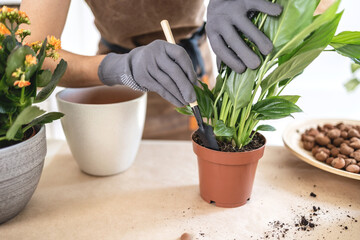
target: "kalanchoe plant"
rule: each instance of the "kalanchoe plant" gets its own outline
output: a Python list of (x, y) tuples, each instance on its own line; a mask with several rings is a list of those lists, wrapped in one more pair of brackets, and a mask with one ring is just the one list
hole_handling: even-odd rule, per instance
[[(29, 129), (36, 125), (42, 125), (53, 121), (62, 117), (63, 113), (55, 112), (46, 113), (38, 107), (32, 104), (41, 102), (48, 98), (65, 72), (67, 63), (62, 59), (53, 73), (49, 70), (43, 70), (42, 67), (45, 57), (49, 57), (56, 60), (59, 56), (56, 50), (60, 49), (60, 41), (52, 36), (47, 38), (42, 42), (37, 42), (29, 44), (23, 41), (30, 34), (30, 30), (19, 29), (19, 24), (30, 24), (28, 16), (22, 11), (4, 6), (0, 10), (0, 148), (15, 144), (25, 139), (26, 133)], [(38, 93), (37, 88), (43, 87)]]
[[(247, 69), (244, 73), (239, 74), (223, 64), (222, 65), (214, 87), (211, 91), (206, 84), (201, 83), (202, 87), (195, 87), (198, 103), (203, 117), (207, 118), (207, 123), (212, 125), (218, 140), (231, 143), (235, 147), (240, 148), (250, 143), (257, 131), (275, 131), (274, 127), (267, 125), (259, 125), (259, 121), (284, 118), (290, 116), (294, 113), (303, 111), (296, 104), (300, 96), (282, 95), (284, 88), (305, 70), (304, 69), (324, 51), (335, 51), (359, 63), (360, 57), (360, 32), (343, 32), (335, 36), (336, 31), (343, 12), (337, 13), (340, 1), (338, 0), (326, 11), (321, 15), (313, 16), (319, 1), (300, 0), (272, 0), (283, 7), (283, 11), (280, 17), (270, 17), (265, 14), (260, 13), (251, 21), (270, 38), (274, 45), (273, 51), (267, 56), (263, 56), (255, 45), (247, 37), (242, 36), (247, 43), (261, 58), (261, 66), (255, 70)], [(177, 110), (181, 113), (191, 115), (189, 106)]]

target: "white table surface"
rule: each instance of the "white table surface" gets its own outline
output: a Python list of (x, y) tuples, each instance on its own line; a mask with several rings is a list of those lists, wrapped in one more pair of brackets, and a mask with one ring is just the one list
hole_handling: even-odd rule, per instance
[[(190, 142), (182, 141), (143, 141), (134, 164), (129, 170), (124, 173), (109, 177), (94, 177), (82, 173), (77, 166), (65, 141), (52, 139), (48, 143), (48, 153), (40, 183), (27, 207), (14, 219), (0, 226), (0, 240), (25, 239), (73, 239), (172, 240), (178, 239), (185, 232), (192, 234), (194, 239), (209, 240), (283, 239), (360, 239), (360, 182), (331, 174), (315, 168), (294, 157), (283, 147), (267, 146), (264, 157), (259, 162), (251, 200), (242, 207), (230, 209), (216, 207), (203, 201), (199, 195), (197, 167), (197, 162)], [(321, 208), (313, 218), (316, 227), (307, 231), (297, 230), (296, 225), (304, 215), (308, 220), (314, 206)], [(274, 226), (273, 221), (279, 221), (285, 225), (278, 227)], [(315, 198), (310, 196), (311, 191), (317, 194)]]

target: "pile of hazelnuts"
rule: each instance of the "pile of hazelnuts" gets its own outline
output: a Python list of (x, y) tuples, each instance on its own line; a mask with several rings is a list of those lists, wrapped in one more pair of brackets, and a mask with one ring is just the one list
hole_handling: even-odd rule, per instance
[(303, 144), (303, 148), (312, 152), (313, 155), (318, 161), (325, 162), (335, 168), (339, 169), (343, 169), (349, 172), (356, 173), (360, 173), (360, 126), (351, 125), (342, 123), (335, 124), (337, 125), (329, 124), (325, 124), (316, 128), (311, 128), (305, 131), (301, 136), (301, 140)]

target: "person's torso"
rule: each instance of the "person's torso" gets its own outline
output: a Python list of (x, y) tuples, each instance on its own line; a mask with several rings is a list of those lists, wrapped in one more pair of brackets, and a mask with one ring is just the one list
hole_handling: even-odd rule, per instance
[(182, 39), (190, 37), (193, 32), (203, 24), (203, 19), (205, 8), (203, 0), (101, 0), (85, 0), (90, 7), (95, 17), (95, 23), (102, 37), (111, 43), (119, 45), (123, 47), (131, 49), (138, 46), (147, 44), (156, 39), (164, 39), (160, 24), (161, 20), (165, 19), (169, 20), (174, 35), (176, 40)]

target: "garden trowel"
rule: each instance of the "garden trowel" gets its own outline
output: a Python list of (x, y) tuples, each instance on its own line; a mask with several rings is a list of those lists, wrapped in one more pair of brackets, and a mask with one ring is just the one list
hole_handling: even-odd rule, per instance
[[(197, 101), (194, 102), (189, 104), (192, 109), (193, 112), (198, 124), (199, 128), (197, 131), (197, 133), (202, 142), (205, 147), (215, 150), (219, 150), (219, 147), (216, 140), (212, 126), (205, 124), (201, 115), (200, 109), (199, 109)], [(168, 21), (166, 20), (162, 20), (161, 23), (162, 28), (166, 38), (169, 43), (176, 44)]]

